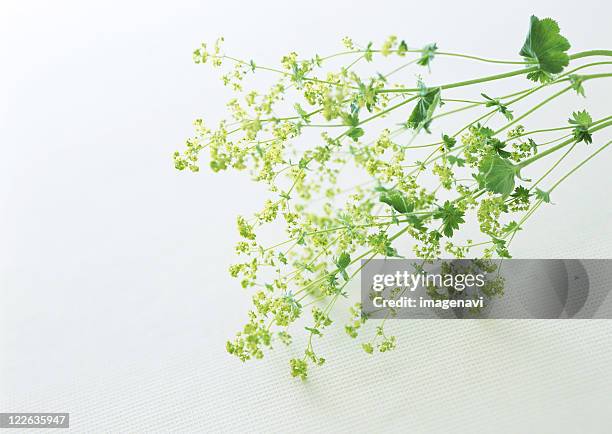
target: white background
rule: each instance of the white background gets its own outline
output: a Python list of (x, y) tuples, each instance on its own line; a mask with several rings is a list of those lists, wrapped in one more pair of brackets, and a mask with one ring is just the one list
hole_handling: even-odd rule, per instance
[[(336, 51), (342, 36), (351, 35), (358, 41), (381, 40), (393, 32), (415, 47), (436, 41), (442, 49), (503, 58), (517, 57), (531, 14), (557, 18), (574, 51), (610, 47), (609, 7), (605, 1), (354, 2), (349, 1), (269, 2), (153, 2), (149, 1), (37, 2), (1, 0), (0, 5), (0, 389), (0, 411), (70, 411), (72, 428), (78, 432), (179, 430), (286, 432), (292, 431), (511, 432), (607, 432), (612, 421), (612, 327), (608, 321), (526, 321), (466, 322), (402, 321), (394, 325), (400, 344), (394, 353), (369, 358), (340, 332), (327, 336), (319, 348), (329, 361), (305, 385), (288, 377), (290, 351), (279, 348), (263, 361), (244, 365), (224, 352), (224, 343), (243, 323), (249, 297), (225, 272), (233, 257), (235, 214), (256, 211), (264, 194), (244, 176), (177, 173), (170, 155), (191, 132), (191, 120), (198, 116), (218, 120), (228, 95), (208, 67), (193, 65), (190, 52), (201, 42), (225, 35), (229, 52), (270, 65), (291, 49), (307, 55)], [(556, 191), (554, 205), (542, 210), (513, 246), (516, 257), (612, 257), (609, 151)], [(609, 113), (610, 83), (589, 85), (587, 102), (569, 94), (539, 119), (557, 123), (587, 104), (596, 119)], [(436, 59), (441, 81), (468, 78), (474, 71), (472, 63)]]

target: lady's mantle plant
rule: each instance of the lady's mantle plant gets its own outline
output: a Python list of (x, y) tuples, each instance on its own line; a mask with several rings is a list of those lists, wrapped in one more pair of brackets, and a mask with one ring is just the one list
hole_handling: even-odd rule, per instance
[[(364, 48), (345, 37), (343, 52), (301, 60), (296, 53), (288, 53), (275, 68), (223, 54), (220, 39), (212, 48), (204, 44), (193, 53), (195, 62), (229, 67), (221, 79), (237, 95), (227, 104), (231, 117), (213, 128), (200, 119), (195, 120), (196, 135), (186, 141), (184, 151), (173, 154), (176, 169), (199, 171), (201, 159), (215, 172), (233, 169), (250, 173), (254, 181), (266, 184), (270, 193), (262, 208), (251, 217), (236, 217), (240, 240), (235, 247), (241, 261), (230, 267), (230, 273), (252, 292), (253, 307), (248, 313), (248, 323), (227, 345), (227, 351), (243, 361), (264, 356), (264, 351), (278, 341), (289, 346), (296, 332), (306, 346), (302, 356), (290, 360), (291, 375), (305, 379), (310, 365), (322, 365), (326, 360), (315, 351), (315, 342), (335, 323), (330, 316), (334, 305), (348, 296), (348, 283), (358, 274), (360, 261), (378, 257), (395, 257), (412, 245), (414, 255), (426, 260), (448, 255), (461, 258), (470, 255), (508, 258), (510, 243), (538, 208), (551, 202), (558, 185), (611, 144), (603, 131), (612, 124), (612, 115), (595, 119), (581, 106), (556, 125), (524, 126), (531, 115), (570, 91), (583, 98), (588, 82), (609, 77), (611, 50), (594, 50), (569, 54), (570, 44), (554, 20), (532, 17), (518, 60), (505, 61), (441, 51), (435, 43), (416, 49), (392, 35), (380, 47), (369, 42)], [(427, 83), (419, 77), (413, 86), (393, 81), (410, 66), (428, 71), (442, 55), (501, 65), (506, 71), (465, 81), (442, 84)], [(381, 320), (361, 345), (367, 353), (390, 351), (395, 347), (396, 339), (386, 334)], [(591, 147), (591, 155), (560, 177), (554, 171), (577, 147)], [(357, 338), (367, 321), (358, 304), (350, 307), (351, 319), (343, 328), (351, 338)], [(479, 87), (498, 80), (514, 80), (521, 87), (504, 96), (485, 93)], [(473, 113), (472, 119), (454, 130), (434, 131), (437, 119)], [(284, 239), (277, 242), (263, 241), (257, 232), (265, 225), (284, 226)], [(483, 241), (462, 240), (461, 229), (470, 222), (478, 222)], [(251, 78), (260, 73), (274, 80), (264, 90), (250, 85)], [(534, 172), (532, 164), (539, 160), (550, 163), (542, 173)], [(463, 87), (473, 93), (469, 100), (453, 97)], [(403, 61), (389, 72), (357, 73), (361, 70), (381, 70)], [(516, 110), (517, 103), (531, 101), (531, 109)], [(416, 137), (424, 134), (432, 143), (415, 144)]]

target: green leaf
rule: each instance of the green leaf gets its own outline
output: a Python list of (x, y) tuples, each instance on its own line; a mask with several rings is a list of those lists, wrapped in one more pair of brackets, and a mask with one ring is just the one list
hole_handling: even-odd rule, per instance
[(518, 186), (515, 190), (513, 194), (511, 196), (515, 198), (517, 198), (528, 199), (531, 195), (531, 194), (528, 189), (522, 186)]
[(351, 259), (349, 254), (345, 252), (343, 252), (339, 257), (336, 263), (339, 269), (345, 269), (350, 265)]
[(312, 160), (312, 158), (309, 158), (303, 157), (299, 160), (298, 165), (298, 166), (300, 169), (304, 169), (308, 170), (308, 165)]
[(351, 261), (350, 255), (348, 253), (344, 252), (339, 256), (339, 257), (336, 262), (336, 266), (338, 267), (338, 271), (346, 282), (347, 280), (348, 282), (349, 278), (347, 271), (346, 273), (346, 268), (350, 265)]
[(399, 191), (392, 189), (384, 190), (380, 195), (380, 201), (390, 206), (398, 212), (404, 214), (412, 212), (414, 208), (414, 204), (407, 201), (406, 197)]
[(400, 258), (403, 257), (399, 255), (397, 251), (393, 246), (389, 245), (387, 245), (385, 251), (385, 256), (388, 257), (396, 257)]
[(455, 165), (459, 167), (464, 167), (466, 160), (465, 160), (461, 158), (450, 155), (446, 157), (448, 161), (451, 165)]
[(477, 182), (480, 189), (484, 189), (485, 187), (485, 177), (482, 173), (478, 173), (476, 174), (472, 174), (472, 176)]
[(367, 62), (371, 62), (373, 57), (373, 53), (372, 48), (373, 43), (371, 42), (369, 42), (364, 53), (364, 58)]
[(434, 89), (423, 88), (421, 91), (421, 96), (418, 102), (414, 108), (407, 122), (408, 128), (417, 129), (422, 127), (429, 133), (429, 126), (431, 123), (431, 119), (435, 110), (440, 104), (441, 101), (440, 88), (432, 88)]
[(423, 219), (413, 214), (407, 216), (407, 219), (410, 224), (415, 229), (422, 232), (426, 229), (424, 225), (423, 224)]
[(457, 141), (456, 138), (443, 134), (442, 137), (443, 144), (444, 148), (446, 151), (450, 151), (455, 145)]
[(399, 45), (397, 50), (397, 54), (400, 56), (405, 56), (405, 54), (408, 50), (408, 47), (405, 41), (403, 40), (402, 40)]
[(506, 150), (502, 149), (506, 147), (506, 143), (503, 142), (498, 139), (492, 138), (487, 139), (487, 140), (491, 145), (495, 151), (498, 155), (504, 158), (509, 158), (512, 154)]
[(437, 242), (438, 241), (442, 238), (442, 234), (438, 231), (436, 230), (432, 230), (434, 231), (429, 232), (430, 239)]
[(504, 196), (510, 195), (514, 189), (515, 181), (515, 177), (517, 173), (516, 167), (508, 160), (496, 154), (492, 154), (484, 157), (481, 161), (479, 167), (479, 182), (482, 182), (483, 187), (490, 192), (502, 194)]
[(344, 125), (351, 127), (347, 132), (347, 136), (351, 138), (356, 142), (361, 137), (365, 134), (362, 128), (358, 127), (359, 123), (359, 108), (356, 104), (352, 103), (351, 106), (351, 112), (342, 112), (341, 115)]
[(592, 136), (589, 130), (593, 122), (591, 117), (589, 113), (585, 110), (581, 111), (572, 113), (572, 117), (568, 121), (570, 125), (575, 125), (573, 132), (574, 138), (578, 143), (582, 141), (588, 144), (592, 143)]
[(585, 97), (585, 93), (583, 85), (584, 78), (585, 77), (577, 74), (570, 74), (569, 77), (572, 89), (576, 91), (577, 94), (583, 97)]
[(502, 232), (505, 233), (513, 233), (518, 231), (522, 229), (516, 221), (512, 221), (506, 225), (502, 228)]
[(560, 34), (560, 30), (558, 24), (552, 18), (545, 18), (541, 20), (535, 16), (531, 16), (529, 32), (522, 48), (519, 54), (524, 57), (527, 61), (537, 63), (539, 68), (535, 73), (529, 73), (528, 78), (535, 81), (544, 81), (549, 79), (551, 74), (556, 74), (561, 72), (565, 66), (569, 65), (569, 57), (566, 52), (570, 49), (570, 44), (567, 39)]
[(434, 58), (436, 52), (438, 48), (436, 43), (425, 45), (422, 50), (422, 54), (421, 58), (416, 63), (422, 66), (427, 66), (429, 67), (431, 62)]
[(309, 120), (308, 114), (300, 105), (299, 103), (295, 103), (294, 106), (294, 108), (302, 120), (306, 123), (310, 123), (310, 118)]
[(479, 135), (480, 135), (486, 138), (491, 138), (495, 134), (494, 130), (479, 123), (477, 123), (475, 127), (475, 128)]
[(363, 129), (359, 127), (353, 127), (347, 132), (347, 136), (351, 138), (356, 142), (361, 137), (365, 134)]
[(378, 99), (377, 92), (376, 88), (373, 85), (373, 79), (368, 86), (360, 81), (358, 84), (359, 88), (358, 99), (363, 102), (369, 112), (372, 112)]
[(511, 195), (510, 197), (512, 197), (516, 203), (528, 204), (529, 203), (529, 199), (531, 195), (530, 191), (526, 188), (522, 186), (518, 186)]
[(586, 128), (588, 128), (593, 124), (592, 118), (589, 113), (585, 110), (581, 111), (572, 113), (572, 117), (567, 121), (571, 124)]
[(553, 75), (545, 71), (538, 69), (538, 70), (528, 73), (526, 77), (530, 80), (535, 81), (533, 82), (547, 83), (551, 82), (553, 79)]
[(538, 146), (536, 142), (531, 138), (529, 138), (528, 141), (529, 146), (531, 150), (532, 150), (534, 154), (537, 154), (538, 152)]
[(546, 203), (550, 203), (550, 193), (546, 191), (543, 191), (538, 188), (536, 188), (535, 195), (538, 200), (541, 200)]
[(497, 253), (499, 257), (504, 258), (511, 258), (511, 255), (510, 255), (506, 245), (506, 241), (505, 240), (493, 237), (492, 240), (495, 246), (496, 253)]
[(501, 103), (499, 99), (492, 98), (483, 93), (480, 94), (487, 100), (485, 107), (497, 107), (497, 110), (505, 116), (507, 120), (513, 120), (514, 116), (512, 111), (508, 109), (508, 107), (502, 103)]
[(463, 218), (464, 212), (455, 207), (454, 204), (449, 201), (446, 201), (443, 206), (437, 210), (433, 217), (435, 219), (442, 219), (443, 229), (444, 235), (448, 237), (452, 237), (454, 230), (458, 229), (460, 224), (465, 222)]
[(355, 127), (360, 124), (359, 123), (358, 112), (356, 112), (352, 111), (351, 113), (343, 112), (341, 113), (341, 117), (343, 121), (344, 125)]
[(304, 327), (305, 329), (306, 330), (310, 332), (310, 333), (314, 335), (318, 335), (320, 336), (322, 335), (320, 331), (318, 329), (310, 327)]
[(297, 63), (293, 63), (292, 66), (292, 75), (291, 77), (292, 79), (296, 84), (299, 89), (302, 85), (307, 71), (303, 68), (300, 68)]

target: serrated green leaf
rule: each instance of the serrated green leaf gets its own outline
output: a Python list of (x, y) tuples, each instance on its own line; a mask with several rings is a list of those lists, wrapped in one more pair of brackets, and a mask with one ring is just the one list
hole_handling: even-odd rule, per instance
[(342, 270), (347, 268), (350, 265), (351, 259), (349, 254), (345, 252), (341, 253), (341, 254), (336, 262), (337, 267)]
[(505, 233), (513, 233), (518, 231), (522, 229), (516, 221), (512, 221), (506, 225), (502, 228), (502, 232)]
[(456, 138), (446, 135), (448, 134), (443, 134), (442, 137), (443, 144), (444, 148), (446, 151), (450, 151), (455, 145), (457, 141)]
[(313, 335), (317, 335), (321, 336), (322, 335), (320, 331), (318, 329), (310, 327), (304, 327), (305, 329), (306, 330), (313, 334)]
[(430, 239), (434, 241), (438, 241), (442, 238), (442, 234), (438, 231), (436, 230), (432, 230), (434, 231), (429, 232)]
[(429, 126), (431, 123), (431, 119), (435, 110), (440, 104), (441, 99), (440, 88), (422, 90), (422, 95), (413, 110), (407, 122), (408, 128), (417, 129), (422, 127), (429, 133)]
[(592, 118), (586, 110), (581, 110), (583, 111), (573, 112), (572, 117), (568, 121), (570, 124), (575, 125), (582, 127), (589, 128), (592, 124)]
[(364, 58), (367, 62), (371, 62), (373, 57), (373, 53), (372, 48), (373, 43), (371, 42), (369, 42), (364, 53)]
[(519, 54), (527, 60), (538, 64), (539, 68), (538, 72), (529, 74), (528, 78), (537, 81), (546, 80), (549, 74), (555, 74), (560, 73), (569, 62), (569, 57), (566, 52), (570, 49), (570, 44), (567, 39), (560, 34), (560, 30), (558, 24), (552, 18), (545, 18), (541, 20), (535, 16), (531, 16), (529, 32), (522, 48)]
[(355, 127), (360, 124), (359, 123), (358, 113), (353, 111), (351, 113), (343, 112), (341, 113), (341, 117), (343, 121), (343, 124), (348, 126)]
[(379, 199), (381, 203), (382, 202), (389, 205), (398, 212), (404, 214), (412, 212), (414, 208), (414, 204), (409, 202), (403, 194), (397, 190), (390, 189), (382, 192)]
[(492, 240), (495, 247), (496, 252), (500, 258), (511, 258), (511, 256), (507, 248), (505, 240), (493, 237)]
[(538, 70), (528, 73), (526, 77), (530, 80), (536, 82), (543, 83), (543, 84), (551, 82), (553, 78), (552, 74), (542, 70), (538, 69)]
[(302, 120), (306, 123), (310, 123), (310, 118), (309, 120), (308, 114), (300, 105), (299, 103), (295, 103), (294, 106), (294, 108)]
[(577, 94), (583, 97), (585, 97), (585, 93), (583, 85), (584, 77), (580, 75), (576, 74), (570, 74), (569, 77), (572, 89), (576, 91)]
[(388, 257), (396, 257), (400, 258), (403, 257), (399, 255), (397, 251), (393, 246), (389, 245), (387, 245), (385, 251), (385, 256)]
[(517, 173), (516, 167), (508, 160), (496, 154), (485, 156), (481, 161), (479, 167), (479, 182), (482, 182), (483, 187), (487, 190), (494, 193), (498, 193), (504, 196), (510, 195), (514, 189), (515, 181), (515, 177)]
[(400, 56), (405, 56), (405, 54), (408, 50), (408, 47), (405, 41), (403, 40), (402, 40), (399, 45), (397, 50), (397, 54)]
[(359, 81), (358, 85), (359, 87), (358, 100), (362, 102), (366, 107), (369, 112), (372, 112), (378, 99), (377, 93), (377, 89), (373, 85), (373, 80), (367, 85)]
[(513, 202), (517, 203), (518, 204), (527, 204), (530, 202), (529, 198), (531, 197), (531, 191), (526, 188), (522, 186), (518, 186), (510, 196), (511, 197), (513, 198)]
[(364, 130), (362, 128), (358, 127), (353, 127), (348, 131), (347, 136), (351, 138), (356, 142), (361, 137), (365, 134)]
[(487, 101), (485, 104), (486, 107), (497, 107), (497, 110), (505, 116), (507, 120), (513, 120), (514, 116), (512, 111), (508, 109), (509, 108), (498, 99), (490, 97), (482, 92), (481, 94)]
[(466, 160), (465, 160), (461, 158), (450, 155), (447, 158), (448, 162), (452, 165), (455, 165), (459, 167), (464, 167)]
[(425, 45), (422, 50), (422, 54), (421, 58), (416, 63), (422, 66), (427, 66), (429, 67), (431, 63), (435, 56), (435, 52), (436, 52), (438, 48), (436, 43)]
[(536, 188), (535, 195), (538, 200), (541, 200), (546, 203), (550, 203), (550, 196), (549, 192), (541, 190), (538, 188)]
[(487, 139), (487, 141), (493, 148), (498, 155), (504, 158), (508, 158), (512, 155), (511, 152), (505, 151), (504, 148), (506, 147), (506, 143), (503, 142), (498, 139), (492, 138)]
[(423, 224), (423, 219), (413, 214), (407, 216), (407, 219), (409, 223), (413, 226), (413, 228), (419, 231), (423, 231), (425, 230), (425, 226)]
[(592, 137), (589, 131), (589, 129), (593, 122), (591, 117), (589, 113), (585, 110), (582, 111), (574, 112), (573, 111), (572, 116), (568, 121), (570, 125), (575, 125), (573, 132), (574, 137), (577, 142), (583, 141), (588, 144), (592, 143)]
[(458, 229), (460, 224), (465, 222), (463, 218), (464, 212), (455, 207), (454, 204), (449, 201), (446, 201), (443, 206), (438, 209), (434, 214), (433, 219), (442, 219), (443, 231), (444, 235), (448, 237), (452, 237), (454, 230)]

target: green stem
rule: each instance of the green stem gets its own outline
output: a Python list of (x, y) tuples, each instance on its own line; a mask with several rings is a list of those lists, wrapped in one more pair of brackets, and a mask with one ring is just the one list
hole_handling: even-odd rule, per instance
[[(490, 59), (461, 53), (443, 52), (438, 51), (434, 54), (441, 56), (457, 57), (489, 63), (504, 64), (529, 64), (532, 62), (520, 61), (513, 61)], [(322, 61), (345, 55), (358, 54), (364, 54), (367, 50), (350, 50), (337, 53), (321, 58)], [(423, 53), (427, 50), (419, 49), (409, 49), (409, 50), (402, 51), (406, 53)], [(372, 53), (381, 53), (382, 50), (368, 50)], [(389, 53), (398, 53), (397, 49), (393, 50), (388, 50)]]
[[(536, 155), (528, 159), (523, 161), (516, 166), (522, 168), (566, 146), (576, 141), (574, 137), (571, 138)], [(594, 127), (589, 130), (592, 133), (605, 128), (612, 125), (612, 120), (607, 122), (599, 123)]]
[(612, 142), (612, 141), (609, 141), (588, 157), (585, 159), (566, 174), (557, 181), (548, 191), (549, 193), (553, 191), (557, 186), (574, 173), (578, 170), (598, 154), (608, 147)]
[[(466, 86), (510, 77), (529, 73), (538, 70), (538, 66), (531, 67), (494, 75), (454, 83), (446, 84), (439, 86), (433, 86), (433, 88), (439, 87), (441, 89), (447, 89)], [(573, 54), (569, 59), (576, 59), (593, 56), (612, 56), (612, 50), (591, 50)], [(390, 93), (399, 92), (414, 92), (420, 90), (417, 88), (401, 88), (397, 89), (384, 89), (379, 92), (383, 93), (388, 92)]]
[(577, 53), (574, 54), (569, 56), (570, 60), (573, 60), (586, 57), (595, 56), (605, 56), (612, 57), (612, 50), (603, 50), (599, 49), (601, 50), (589, 50)]
[(601, 78), (612, 77), (612, 73), (600, 73), (598, 74), (591, 74), (582, 76), (583, 80), (585, 81), (591, 79)]
[(526, 117), (552, 100), (556, 98), (566, 92), (572, 89), (572, 86), (569, 86), (552, 95), (546, 99), (536, 105), (524, 113), (520, 116), (515, 118), (504, 126), (495, 132), (495, 135), (505, 130), (511, 126), (515, 124), (522, 119)]
[[(554, 189), (570, 176), (578, 170), (598, 154), (608, 147), (612, 142), (612, 141), (609, 141), (588, 157), (585, 159), (566, 174), (557, 181), (548, 191), (548, 193), (552, 192)], [(540, 198), (534, 205), (531, 210), (529, 210), (525, 216), (519, 221), (518, 226), (521, 227), (528, 218), (530, 218), (541, 205), (544, 201)], [(517, 232), (515, 230), (512, 235), (507, 245), (509, 246)]]
[(574, 149), (577, 143), (573, 143), (573, 144), (551, 167), (534, 183), (530, 186), (529, 190), (533, 190), (536, 186), (550, 174)]
[[(487, 76), (475, 79), (469, 80), (437, 86), (433, 86), (432, 88), (448, 89), (453, 88), (466, 86), (479, 83), (501, 79), (524, 74), (535, 71), (539, 68), (537, 67), (530, 67), (504, 73)], [(400, 88), (396, 89), (383, 89), (378, 92), (382, 93), (395, 93), (416, 92), (420, 90), (417, 88)]]
[(519, 61), (511, 61), (499, 60), (484, 58), (476, 56), (456, 53), (446, 52), (436, 52), (435, 55), (447, 56), (452, 57), (458, 57), (473, 60), (475, 60), (487, 63), (504, 64), (510, 64), (525, 65), (533, 62)]

